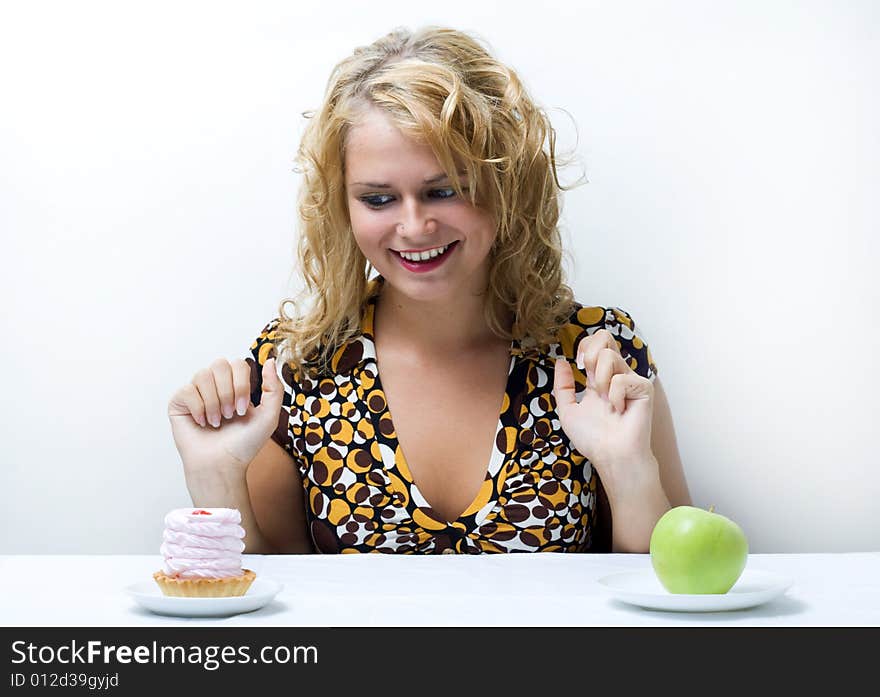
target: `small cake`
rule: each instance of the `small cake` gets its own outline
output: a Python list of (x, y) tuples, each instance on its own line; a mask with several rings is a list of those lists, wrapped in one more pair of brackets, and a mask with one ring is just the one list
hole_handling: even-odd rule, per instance
[(164, 558), (163, 568), (152, 575), (164, 595), (187, 597), (220, 597), (241, 596), (245, 594), (256, 576), (252, 570), (242, 568), (242, 553), (245, 547), (243, 540), (246, 531), (240, 526), (241, 518), (239, 510), (226, 508), (186, 508), (171, 510), (164, 519), (165, 527), (160, 551)]

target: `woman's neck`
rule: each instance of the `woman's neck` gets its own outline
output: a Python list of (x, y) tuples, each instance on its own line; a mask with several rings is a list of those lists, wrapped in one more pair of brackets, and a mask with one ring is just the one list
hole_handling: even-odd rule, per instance
[(437, 302), (426, 302), (415, 300), (399, 292), (385, 282), (376, 300), (374, 323), (384, 343), (396, 342), (400, 339), (421, 355), (435, 355), (446, 356), (482, 350), (501, 341), (489, 328), (484, 315), (485, 295), (473, 293), (470, 289), (464, 289), (453, 298), (446, 298)]

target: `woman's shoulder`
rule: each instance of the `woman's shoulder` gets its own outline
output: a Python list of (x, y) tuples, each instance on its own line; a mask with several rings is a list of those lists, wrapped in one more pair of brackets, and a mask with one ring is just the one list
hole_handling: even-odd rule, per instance
[(658, 373), (653, 357), (640, 327), (629, 312), (617, 306), (588, 305), (575, 301), (572, 310), (565, 323), (560, 326), (556, 334), (557, 342), (561, 354), (569, 360), (574, 361), (578, 344), (585, 338), (603, 329), (607, 331), (614, 337), (623, 356), (633, 370), (644, 377), (652, 378)]
[(276, 359), (276, 368), (280, 379), (286, 390), (293, 392), (298, 391), (304, 386), (308, 386), (308, 381), (289, 361), (290, 356), (286, 348), (282, 319), (277, 316), (265, 324), (251, 344), (250, 353), (245, 359), (251, 366), (252, 378), (252, 384), (257, 384), (261, 382), (261, 368), (270, 357)]
[[(255, 382), (259, 381), (258, 375), (262, 367), (269, 358), (275, 358), (277, 371), (282, 384), (292, 393), (308, 392), (315, 388), (321, 376), (315, 374), (313, 370), (304, 366), (302, 359), (296, 360), (288, 340), (289, 327), (286, 320), (276, 316), (266, 323), (251, 344), (250, 353), (245, 359), (251, 366)], [(305, 361), (313, 361), (317, 355), (317, 349), (307, 356)]]
[(272, 319), (266, 324), (253, 341), (249, 348), (255, 359), (261, 366), (269, 358), (277, 358), (277, 345), (281, 338), (279, 332), (280, 318), (277, 317)]

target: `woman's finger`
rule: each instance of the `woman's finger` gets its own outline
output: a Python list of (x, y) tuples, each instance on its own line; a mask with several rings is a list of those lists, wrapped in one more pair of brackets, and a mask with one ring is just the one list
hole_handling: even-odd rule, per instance
[(577, 405), (575, 383), (571, 367), (567, 360), (563, 358), (557, 358), (554, 367), (554, 372), (553, 393), (556, 403), (556, 410), (560, 420), (564, 419), (565, 412), (572, 406)]
[(251, 369), (248, 363), (244, 359), (239, 359), (231, 362), (233, 378), (233, 396), (236, 412), (239, 416), (243, 416), (247, 413), (247, 409), (250, 401), (251, 385), (250, 386), (251, 374)]
[(284, 388), (277, 374), (276, 358), (272, 357), (266, 360), (262, 367), (262, 389), (260, 406), (256, 410), (258, 421), (264, 423), (267, 429), (267, 434), (271, 433), (277, 426), (283, 402)]
[(205, 406), (205, 410), (207, 421), (216, 428), (220, 426), (221, 419), (220, 402), (215, 383), (213, 371), (209, 369), (204, 369), (197, 372), (193, 378), (192, 383), (196, 388)]
[(580, 341), (576, 353), (576, 365), (587, 373), (590, 378), (595, 374), (595, 363), (601, 351), (606, 348), (611, 349), (619, 354), (619, 348), (616, 340), (612, 334), (606, 329), (601, 329)]
[(233, 373), (232, 368), (228, 360), (220, 358), (214, 361), (211, 365), (219, 401), (220, 412), (224, 418), (230, 419), (234, 416), (235, 410), (235, 399), (233, 381)]
[(196, 387), (192, 383), (188, 383), (175, 393), (172, 397), (169, 403), (168, 416), (181, 416), (190, 415), (196, 423), (202, 427), (206, 426), (206, 416), (204, 403)]
[(618, 413), (624, 413), (627, 400), (652, 399), (654, 386), (650, 380), (641, 376), (630, 370), (628, 373), (617, 373), (612, 377), (608, 394), (610, 403)]
[(611, 383), (613, 377), (618, 374), (632, 372), (630, 368), (622, 357), (619, 352), (606, 347), (599, 352), (596, 358), (591, 387), (605, 400), (608, 396)]

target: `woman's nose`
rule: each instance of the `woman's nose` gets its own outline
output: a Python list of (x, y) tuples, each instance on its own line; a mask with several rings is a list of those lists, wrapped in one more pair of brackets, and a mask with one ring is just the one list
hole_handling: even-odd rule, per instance
[(436, 222), (419, 202), (413, 201), (403, 207), (404, 215), (398, 226), (403, 228), (402, 233), (410, 237), (417, 236), (423, 234), (432, 234), (436, 232), (437, 226)]

